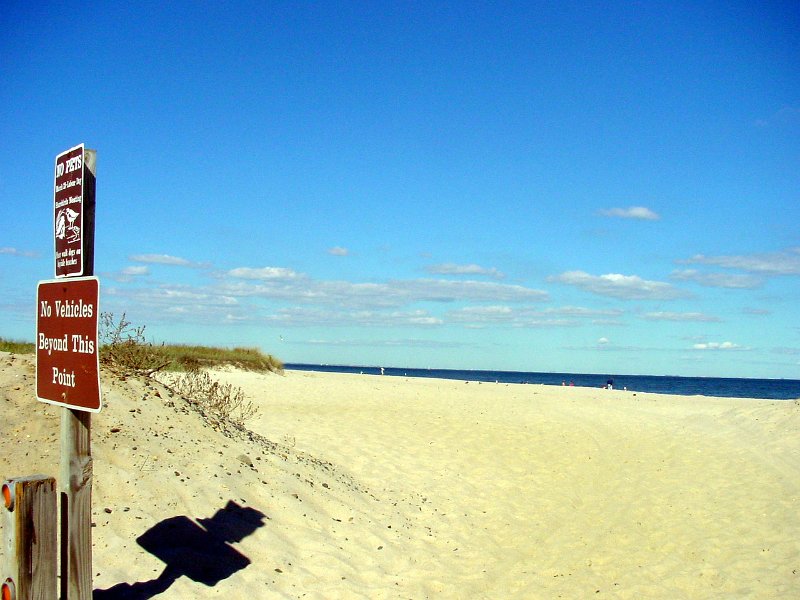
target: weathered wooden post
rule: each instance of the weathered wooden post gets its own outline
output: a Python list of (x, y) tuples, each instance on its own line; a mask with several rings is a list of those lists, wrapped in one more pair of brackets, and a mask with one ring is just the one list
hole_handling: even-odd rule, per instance
[(42, 475), (34, 475), (9, 479), (2, 484), (4, 545), (7, 559), (2, 576), (2, 600), (50, 600), (56, 597), (57, 534), (57, 507), (55, 478)]
[(55, 280), (39, 282), (37, 293), (37, 399), (63, 407), (61, 422), (61, 600), (90, 600), (92, 596), (91, 498), (93, 469), (91, 450), (91, 412), (100, 412), (98, 320), (99, 316), (99, 279), (93, 277), (96, 151), (88, 150), (81, 144), (57, 156), (55, 166), (54, 201)]
[(61, 422), (61, 564), (61, 600), (90, 600), (92, 596), (92, 561), (91, 500), (93, 473), (93, 465), (91, 453), (91, 413), (63, 407)]

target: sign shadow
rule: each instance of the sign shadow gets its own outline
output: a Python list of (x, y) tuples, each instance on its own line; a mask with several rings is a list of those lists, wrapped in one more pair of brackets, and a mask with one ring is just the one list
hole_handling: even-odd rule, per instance
[(164, 592), (180, 577), (185, 576), (193, 581), (211, 587), (248, 566), (252, 562), (230, 544), (240, 541), (263, 526), (266, 514), (249, 507), (243, 507), (230, 500), (225, 507), (219, 510), (210, 518), (193, 520), (185, 516), (172, 517), (161, 521), (137, 538), (137, 543), (144, 549), (165, 563), (164, 571), (155, 579), (131, 584), (121, 583), (105, 590), (94, 590), (93, 600), (147, 600)]

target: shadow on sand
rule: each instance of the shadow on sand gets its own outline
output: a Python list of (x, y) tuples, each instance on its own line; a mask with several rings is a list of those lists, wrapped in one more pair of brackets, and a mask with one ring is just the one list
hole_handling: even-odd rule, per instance
[(137, 539), (139, 545), (165, 563), (165, 569), (157, 578), (150, 581), (118, 584), (106, 590), (94, 590), (93, 600), (146, 600), (164, 592), (180, 577), (185, 576), (196, 582), (211, 587), (249, 565), (251, 561), (229, 544), (242, 540), (263, 525), (265, 515), (257, 510), (229, 501), (224, 508), (217, 511), (211, 518), (192, 520), (184, 515), (166, 519), (156, 524)]

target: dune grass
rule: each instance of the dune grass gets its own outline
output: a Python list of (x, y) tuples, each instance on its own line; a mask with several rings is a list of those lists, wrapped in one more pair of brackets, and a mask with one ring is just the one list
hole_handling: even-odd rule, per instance
[(0, 351), (12, 353), (25, 354), (33, 354), (35, 351), (35, 345), (34, 343), (11, 340), (0, 337)]
[[(116, 331), (117, 335), (111, 335), (104, 340), (100, 349), (100, 358), (103, 363), (134, 367), (134, 370), (157, 370), (180, 371), (190, 371), (221, 366), (230, 366), (260, 372), (282, 372), (284, 367), (281, 360), (256, 348), (239, 347), (231, 349), (197, 345), (165, 344), (157, 345), (144, 341), (142, 327), (129, 333), (123, 314), (122, 328)], [(37, 350), (34, 343), (7, 339), (0, 336), (0, 351), (21, 354), (33, 354)]]
[(278, 359), (255, 348), (241, 348), (229, 349), (196, 345), (164, 344), (156, 345), (146, 341), (145, 326), (136, 326), (127, 320), (125, 313), (118, 318), (112, 313), (101, 313), (99, 325), (100, 335), (100, 361), (117, 370), (149, 375), (162, 370), (175, 371), (196, 371), (200, 369), (227, 365), (250, 370), (279, 372), (283, 371), (283, 363)]
[(273, 356), (262, 352), (256, 348), (235, 348), (231, 349), (194, 345), (166, 345), (152, 346), (149, 350), (169, 362), (167, 370), (181, 371), (228, 365), (248, 370), (279, 372), (283, 370), (283, 362)]

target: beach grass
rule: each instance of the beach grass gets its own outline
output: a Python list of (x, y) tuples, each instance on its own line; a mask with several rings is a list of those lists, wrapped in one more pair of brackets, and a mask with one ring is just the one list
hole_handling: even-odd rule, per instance
[(0, 351), (12, 353), (25, 354), (33, 354), (35, 351), (35, 345), (34, 343), (11, 340), (0, 337)]
[[(282, 361), (276, 357), (265, 353), (256, 348), (239, 347), (231, 349), (198, 345), (164, 344), (160, 345), (144, 344), (136, 345), (146, 347), (148, 352), (155, 357), (157, 362), (166, 364), (165, 370), (176, 371), (186, 371), (223, 366), (232, 366), (248, 370), (262, 372), (279, 372), (283, 371), (284, 366)], [(34, 343), (7, 339), (0, 336), (0, 351), (21, 354), (31, 354), (35, 353), (36, 348)], [(111, 349), (108, 344), (101, 346), (101, 357)]]
[(222, 366), (232, 366), (247, 370), (265, 372), (281, 372), (284, 366), (281, 360), (256, 348), (239, 347), (231, 349), (198, 345), (189, 345), (165, 344), (158, 346), (153, 346), (149, 349), (169, 363), (167, 370), (178, 371), (185, 371)]

